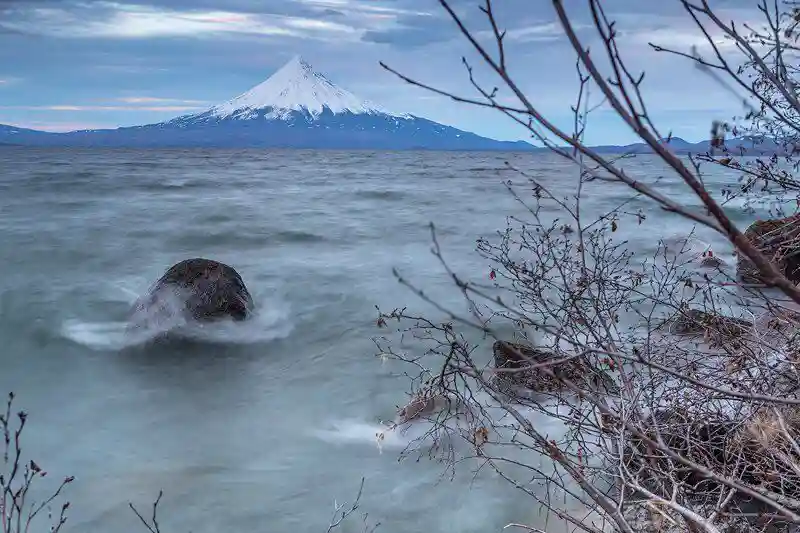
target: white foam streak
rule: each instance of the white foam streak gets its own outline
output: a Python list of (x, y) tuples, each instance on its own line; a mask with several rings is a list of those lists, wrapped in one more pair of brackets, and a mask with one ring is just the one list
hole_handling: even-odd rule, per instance
[[(353, 418), (331, 419), (325, 427), (312, 430), (312, 435), (326, 442), (344, 444), (367, 445), (375, 448), (379, 454), (386, 450), (402, 450), (408, 447), (423, 447), (427, 444), (433, 444), (432, 430), (434, 422), (420, 418), (403, 424), (383, 422), (370, 422)], [(521, 415), (551, 436), (563, 433), (565, 428), (562, 422), (548, 417), (528, 407), (517, 405), (516, 409)], [(508, 412), (485, 394), (479, 393), (476, 396), (484, 407), (484, 413), (496, 421), (503, 420), (503, 424), (510, 424)], [(466, 414), (448, 418), (446, 423), (450, 431), (465, 434), (474, 431), (474, 419)], [(511, 433), (510, 428), (503, 431)]]
[[(61, 336), (96, 351), (117, 351), (144, 344), (166, 334), (172, 337), (208, 343), (241, 344), (254, 344), (267, 342), (288, 337), (293, 330), (289, 305), (274, 295), (268, 298), (256, 298), (261, 304), (247, 321), (222, 320), (205, 323), (186, 321), (178, 310), (182, 307), (179, 298), (174, 299), (167, 293), (162, 295), (157, 305), (135, 312), (131, 320), (92, 322), (74, 318), (64, 321), (61, 328)], [(136, 292), (118, 283), (111, 298), (133, 304), (138, 299)]]

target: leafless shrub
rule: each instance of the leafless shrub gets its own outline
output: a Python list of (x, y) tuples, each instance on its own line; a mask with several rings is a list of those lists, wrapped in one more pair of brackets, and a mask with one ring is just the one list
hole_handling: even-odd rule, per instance
[(129, 501), (129, 507), (134, 513), (142, 524), (152, 533), (161, 533), (160, 526), (158, 520), (158, 511), (161, 500), (163, 496), (163, 491), (159, 491), (159, 493), (152, 505), (152, 512), (150, 518), (145, 518), (137, 508)]
[(10, 393), (7, 400), (5, 412), (0, 415), (0, 430), (3, 440), (3, 467), (0, 476), (0, 490), (3, 494), (0, 498), (0, 517), (2, 521), (1, 533), (21, 533), (30, 531), (36, 517), (46, 512), (51, 523), (50, 532), (58, 532), (67, 520), (66, 514), (70, 504), (66, 502), (56, 507), (57, 511), (54, 516), (52, 505), (61, 495), (65, 487), (73, 481), (74, 477), (66, 477), (52, 493), (41, 501), (32, 500), (32, 490), (39, 480), (48, 474), (33, 460), (24, 459), (22, 454), (21, 439), (27, 420), (27, 414), (23, 411), (12, 413), (14, 394)]
[[(364, 487), (365, 480), (363, 477), (360, 483), (358, 492), (352, 504), (334, 502), (334, 510), (333, 515), (326, 529), (327, 533), (330, 533), (336, 530), (352, 515), (360, 508), (360, 503)], [(159, 491), (158, 496), (152, 505), (152, 509), (149, 518), (145, 517), (133, 504), (129, 502), (129, 506), (144, 527), (151, 533), (161, 533), (160, 525), (158, 519), (159, 506), (163, 496), (163, 491)], [(372, 525), (369, 521), (369, 517), (368, 513), (362, 513), (362, 533), (374, 533), (380, 525), (380, 521)]]
[[(751, 239), (728, 216), (723, 206), (739, 195), (756, 202), (766, 194), (778, 195), (773, 216), (785, 216), (789, 198), (797, 192), (794, 140), (800, 130), (794, 43), (799, 12), (794, 3), (761, 2), (764, 29), (724, 22), (705, 0), (679, 0), (711, 47), (712, 57), (655, 47), (659, 51), (683, 55), (747, 101), (748, 111), (737, 126), (713, 124), (707, 153), (679, 157), (650, 116), (641, 90), (645, 75), (631, 72), (618, 45), (617, 27), (598, 0), (585, 2), (601, 43), (600, 58), (581, 40), (561, 0), (551, 0), (554, 13), (577, 56), (578, 87), (573, 131), (562, 130), (546, 117), (515, 83), (492, 0), (482, 3), (491, 45), (467, 26), (448, 0), (439, 0), (442, 7), (515, 103), (500, 98), (500, 90), (477, 79), (470, 63), (464, 61), (476, 98), (447, 93), (382, 66), (414, 85), (467, 104), (494, 109), (515, 121), (555, 154), (577, 165), (572, 194), (509, 165), (518, 178), (505, 186), (525, 208), (525, 217), (509, 217), (508, 227), (492, 239), (478, 241), (478, 250), (490, 263), (489, 282), (468, 281), (457, 275), (447, 262), (431, 225), (433, 252), (468, 303), (469, 313), (444, 307), (398, 273), (399, 281), (439, 310), (435, 319), (400, 309), (379, 313), (378, 327), (396, 327), (402, 351), (394, 334), (374, 339), (382, 357), (394, 357), (410, 367), (412, 399), (391, 431), (402, 430), (409, 423), (426, 424), (427, 432), (404, 452), (440, 458), (451, 476), (462, 463), (490, 469), (536, 500), (549, 514), (576, 530), (633, 532), (660, 526), (670, 531), (783, 530), (800, 522), (800, 406), (797, 344), (799, 291), (786, 258), (800, 251), (791, 234), (783, 233), (786, 255), (770, 255), (764, 242)], [(589, 114), (601, 104), (611, 107), (702, 205), (701, 210), (662, 192), (658, 181), (632, 175), (624, 166), (631, 154), (608, 157), (583, 142)], [(707, 250), (697, 251), (691, 238), (662, 241), (651, 257), (641, 257), (619, 236), (623, 227), (647, 228), (647, 211), (628, 207), (642, 201), (724, 236), (744, 261), (758, 272), (759, 281), (742, 280)], [(621, 186), (630, 188), (633, 196), (606, 212), (593, 214), (584, 204), (598, 189)], [(742, 172), (739, 189), (707, 190), (704, 165), (711, 163)], [(447, 398), (435, 408), (411, 409), (419, 399)], [(716, 41), (719, 34), (733, 42), (736, 58), (721, 50)], [(513, 340), (497, 334), (513, 324)], [(509, 527), (538, 529), (513, 522)]]

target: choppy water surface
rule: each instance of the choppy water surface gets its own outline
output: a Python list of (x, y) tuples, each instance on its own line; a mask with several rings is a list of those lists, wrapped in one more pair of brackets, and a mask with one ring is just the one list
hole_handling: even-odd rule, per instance
[[(219, 151), (30, 150), (0, 149), (0, 395), (13, 390), (30, 417), (25, 451), (45, 466), (53, 478), (71, 474), (78, 477), (67, 493), (72, 503), (67, 532), (137, 531), (136, 518), (127, 507), (128, 500), (145, 507), (163, 488), (162, 531), (225, 531), (324, 532), (335, 502), (354, 497), (362, 476), (367, 478), (361, 507), (388, 532), (494, 532), (510, 521), (542, 524), (542, 519), (529, 500), (486, 471), (474, 479), (467, 467), (452, 481), (440, 478), (441, 466), (428, 460), (396, 462), (397, 454), (414, 435), (388, 435), (380, 450), (374, 441), (381, 420), (391, 419), (407, 388), (397, 366), (381, 363), (374, 355), (375, 306), (429, 309), (393, 279), (393, 266), (444, 304), (456, 306), (462, 302), (430, 251), (429, 221), (436, 224), (444, 252), (461, 275), (486, 277), (487, 265), (474, 251), (475, 239), (505, 227), (507, 214), (522, 214), (522, 208), (506, 191), (501, 181), (520, 178), (503, 167), (508, 160), (567, 195), (574, 189), (576, 170), (550, 156), (513, 154)], [(199, 255), (232, 264), (243, 277), (261, 310), (253, 322), (190, 331), (191, 341), (144, 348), (123, 335), (123, 318), (133, 300), (175, 262)], [(619, 234), (644, 254), (653, 251), (658, 237), (686, 233), (689, 225), (655, 210), (641, 226), (622, 226)], [(607, 211), (630, 195), (623, 187), (604, 183), (591, 186), (585, 207), (595, 212)], [(663, 170), (645, 156), (626, 164), (631, 172), (651, 178)], [(700, 232), (724, 257), (728, 248), (706, 232)], [(680, 194), (684, 186), (667, 183), (661, 189)], [(358, 516), (345, 532), (360, 527)], [(742, 223), (750, 217), (734, 211)]]

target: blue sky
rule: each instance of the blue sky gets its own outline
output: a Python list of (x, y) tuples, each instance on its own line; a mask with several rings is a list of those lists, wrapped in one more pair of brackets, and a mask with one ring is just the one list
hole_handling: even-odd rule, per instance
[[(474, 58), (474, 53), (436, 0), (129, 0), (0, 0), (0, 123), (55, 131), (152, 123), (199, 110), (234, 97), (265, 79), (297, 53), (339, 85), (392, 111), (407, 112), (498, 139), (526, 139), (526, 131), (498, 113), (466, 106), (403, 83), (378, 65), (380, 60), (416, 79), (470, 96), (474, 95), (460, 57)], [(607, 0), (607, 11), (618, 23), (620, 45), (633, 68), (647, 70), (646, 93), (653, 116), (661, 127), (689, 140), (705, 139), (713, 119), (725, 120), (742, 111), (739, 102), (684, 59), (649, 50), (648, 41), (686, 51), (705, 42), (677, 0)], [(555, 18), (551, 2), (544, 0), (496, 0), (499, 23), (508, 30), (509, 68), (520, 86), (549, 118), (567, 126), (576, 90), (574, 56)], [(611, 112), (599, 110), (593, 117), (586, 136), (592, 144), (623, 143), (636, 140)], [(741, 21), (758, 21), (754, 0), (716, 0), (723, 16)], [(596, 34), (590, 26), (585, 0), (565, 0), (586, 42), (599, 50)], [(475, 0), (457, 0), (453, 3), (472, 29), (485, 33), (489, 28)], [(486, 75), (489, 86), (497, 82)]]

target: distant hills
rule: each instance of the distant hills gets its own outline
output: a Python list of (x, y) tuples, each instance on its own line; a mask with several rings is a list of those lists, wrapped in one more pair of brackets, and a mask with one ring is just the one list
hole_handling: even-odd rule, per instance
[[(296, 56), (266, 80), (231, 100), (194, 114), (182, 115), (167, 121), (139, 126), (54, 133), (0, 124), (0, 146), (122, 147), (141, 148), (192, 147), (227, 148), (297, 148), (320, 149), (430, 150), (540, 151), (547, 150), (523, 141), (499, 141), (409, 114), (394, 113), (362, 100), (350, 92), (334, 84), (301, 57)], [(772, 153), (780, 151), (773, 141), (754, 146), (749, 139), (726, 140), (727, 147), (734, 150), (741, 146), (747, 147), (748, 153)], [(677, 153), (705, 153), (711, 148), (708, 140), (694, 144), (673, 136), (668, 144)], [(608, 145), (592, 147), (599, 153), (648, 153), (653, 151), (643, 143), (626, 145)]]
[[(740, 137), (725, 140), (725, 147), (731, 155), (769, 155), (786, 151), (775, 142), (766, 138)], [(691, 153), (698, 154), (712, 152), (711, 141), (704, 141), (692, 143), (678, 137), (672, 137), (667, 141), (662, 139), (662, 143), (666, 143), (674, 153), (685, 154)], [(652, 148), (645, 143), (635, 143), (627, 145), (604, 145), (591, 147), (598, 153), (613, 153), (617, 154), (626, 153), (640, 154), (653, 153)], [(716, 153), (720, 153), (720, 149), (714, 149)]]

